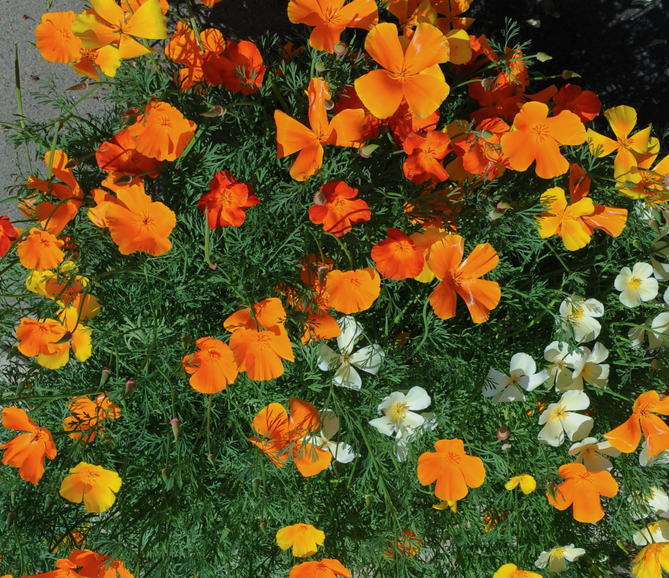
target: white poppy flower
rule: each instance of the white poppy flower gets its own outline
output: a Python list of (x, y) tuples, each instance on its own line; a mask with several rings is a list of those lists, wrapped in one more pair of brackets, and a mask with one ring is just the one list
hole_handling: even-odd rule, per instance
[(658, 261), (653, 257), (651, 257), (651, 264), (653, 267), (653, 273), (655, 278), (659, 281), (669, 281), (669, 264), (663, 264)]
[(653, 276), (653, 269), (651, 265), (646, 263), (636, 263), (631, 271), (628, 267), (623, 267), (615, 280), (614, 285), (617, 290), (622, 292), (619, 297), (621, 303), (626, 306), (632, 308), (640, 306), (641, 302), (646, 302), (655, 298), (658, 293), (658, 281)]
[(587, 471), (593, 472), (597, 472), (605, 470), (611, 470), (613, 466), (609, 460), (603, 457), (600, 453), (613, 457), (618, 457), (621, 452), (615, 448), (612, 447), (608, 441), (601, 442), (597, 442), (596, 438), (588, 437), (581, 441), (573, 444), (567, 453), (571, 456), (576, 455), (575, 463), (583, 463)]
[(547, 552), (543, 551), (535, 562), (535, 566), (539, 568), (544, 568), (548, 565), (550, 573), (559, 573), (565, 571), (567, 567), (567, 561), (572, 562), (585, 554), (585, 550), (581, 548), (574, 548), (573, 543), (568, 546), (557, 547)]
[(588, 348), (584, 346), (576, 350), (565, 358), (565, 362), (573, 368), (573, 372), (572, 376), (573, 382), (570, 388), (577, 389), (583, 389), (583, 383), (584, 379), (589, 384), (603, 389), (607, 386), (609, 374), (609, 365), (600, 363), (608, 358), (609, 352), (601, 343), (596, 343), (592, 351)]
[(417, 430), (403, 430), (400, 437), (396, 440), (396, 444), (394, 450), (394, 454), (399, 462), (405, 462), (408, 456), (408, 443), (422, 431), (430, 431), (435, 429), (437, 425), (437, 421), (435, 415), (429, 411), (425, 413), (421, 414), (425, 421), (421, 428)]
[(634, 520), (636, 520), (653, 515), (662, 515), (669, 511), (669, 495), (662, 489), (651, 485), (647, 494), (643, 495), (639, 493), (629, 497), (631, 504), (630, 512)]
[(601, 326), (596, 318), (601, 317), (604, 313), (604, 305), (595, 299), (580, 300), (571, 298), (562, 302), (560, 306), (559, 312), (562, 319), (562, 325), (563, 329), (572, 328), (576, 342), (586, 342), (591, 341), (597, 338), (601, 330)]
[(647, 446), (647, 442), (644, 440), (642, 443), (642, 451), (640, 452), (639, 459), (640, 466), (645, 467), (655, 464), (669, 464), (669, 450), (665, 450), (653, 456), (649, 456)]
[(663, 337), (665, 335), (669, 336), (669, 312), (663, 312), (656, 316), (651, 323), (651, 329), (654, 331), (649, 331), (649, 345), (650, 349), (657, 349), (665, 346), (666, 343)]
[(579, 441), (586, 437), (592, 429), (594, 422), (592, 418), (574, 412), (589, 407), (589, 398), (582, 390), (571, 390), (564, 393), (558, 403), (550, 404), (544, 412), (539, 416), (539, 425), (545, 425), (538, 435), (538, 440), (554, 447), (561, 445), (566, 435), (572, 441)]
[(569, 353), (567, 343), (563, 342), (554, 341), (545, 348), (544, 357), (550, 364), (546, 369), (548, 371), (550, 388), (554, 385), (559, 393), (572, 388), (573, 380), (572, 376), (573, 368), (565, 360)]
[(319, 412), (322, 429), (320, 433), (311, 440), (319, 448), (330, 452), (335, 460), (341, 463), (349, 463), (357, 456), (349, 444), (341, 442), (335, 442), (331, 441), (339, 429), (339, 419), (333, 411), (329, 410)]
[(536, 364), (530, 356), (524, 353), (517, 353), (510, 360), (510, 376), (503, 374), (491, 368), (487, 376), (483, 391), (483, 397), (491, 398), (494, 403), (510, 401), (524, 401), (525, 397), (519, 387), (527, 391), (532, 391), (549, 378), (547, 370), (536, 373)]
[[(652, 350), (661, 348), (664, 343), (661, 337), (651, 330), (652, 323), (651, 318), (647, 318), (644, 324), (638, 327), (634, 327), (629, 330), (628, 334), (632, 347), (640, 347), (644, 344), (646, 332), (648, 333), (649, 349)], [(656, 325), (656, 330), (659, 333), (669, 333), (669, 313), (661, 313), (656, 317), (657, 321), (653, 320)]]
[(635, 533), (633, 537), (634, 543), (638, 546), (646, 546), (655, 543), (669, 542), (669, 520), (663, 519), (649, 524), (643, 529)]
[(353, 349), (355, 342), (362, 332), (362, 328), (351, 315), (338, 319), (341, 333), (337, 340), (341, 354), (337, 353), (325, 344), (318, 344), (319, 369), (326, 371), (333, 367), (338, 367), (332, 381), (334, 385), (359, 390), (363, 382), (354, 367), (375, 375), (377, 373), (384, 358), (385, 354), (378, 344), (367, 346), (353, 353)]

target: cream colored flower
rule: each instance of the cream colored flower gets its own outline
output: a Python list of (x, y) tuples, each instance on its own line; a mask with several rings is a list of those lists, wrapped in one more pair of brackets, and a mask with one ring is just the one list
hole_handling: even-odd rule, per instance
[(646, 302), (655, 298), (658, 293), (658, 282), (653, 276), (653, 268), (650, 264), (644, 263), (636, 263), (631, 271), (628, 267), (623, 267), (615, 280), (614, 285), (617, 290), (622, 292), (619, 297), (621, 303), (626, 306), (631, 308), (640, 306), (641, 302)]
[(574, 548), (573, 544), (563, 547), (559, 546), (547, 552), (543, 551), (535, 562), (535, 566), (539, 568), (544, 568), (548, 565), (550, 573), (559, 573), (567, 570), (567, 561), (572, 562), (585, 554), (585, 550), (581, 548)]
[(613, 457), (619, 456), (621, 452), (611, 446), (608, 441), (601, 442), (597, 442), (596, 438), (588, 437), (581, 441), (573, 444), (567, 453), (571, 456), (577, 455), (574, 462), (583, 464), (589, 472), (596, 472), (606, 470), (611, 470), (613, 466), (609, 460), (603, 457), (600, 453)]
[(601, 330), (601, 326), (596, 318), (601, 317), (604, 313), (604, 307), (602, 303), (594, 299), (585, 299), (571, 298), (562, 302), (560, 306), (559, 312), (562, 319), (562, 328), (565, 329), (571, 328), (574, 334), (574, 337), (577, 342), (587, 342), (597, 338)]
[(577, 441), (587, 437), (594, 424), (592, 417), (582, 415), (574, 412), (589, 408), (589, 399), (583, 391), (577, 390), (571, 390), (564, 393), (558, 403), (550, 404), (546, 410), (539, 416), (539, 425), (545, 425), (538, 435), (538, 440), (554, 447), (561, 445), (565, 438), (565, 433), (571, 441)]
[(510, 375), (508, 376), (492, 368), (489, 370), (483, 390), (483, 397), (492, 398), (492, 402), (525, 401), (525, 396), (519, 387), (527, 391), (532, 391), (549, 378), (546, 369), (536, 374), (536, 364), (530, 356), (524, 353), (517, 353), (510, 360)]
[(654, 543), (669, 542), (669, 520), (663, 519), (649, 524), (643, 529), (635, 533), (633, 537), (634, 543), (638, 546), (645, 546)]
[(583, 389), (583, 383), (584, 379), (589, 384), (603, 389), (607, 386), (609, 374), (609, 365), (600, 363), (608, 358), (609, 352), (601, 343), (596, 343), (592, 351), (588, 348), (583, 346), (576, 350), (571, 354), (565, 357), (565, 363), (573, 368), (572, 379), (572, 383), (568, 389)]

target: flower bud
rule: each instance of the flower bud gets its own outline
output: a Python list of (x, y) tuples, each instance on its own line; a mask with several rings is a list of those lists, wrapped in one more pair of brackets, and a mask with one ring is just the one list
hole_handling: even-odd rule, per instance
[(511, 444), (506, 443), (502, 445), (501, 448), (503, 451), (507, 451), (511, 449)]
[(216, 466), (214, 454), (210, 453), (206, 456), (207, 458), (207, 459), (214, 467)]
[(254, 496), (257, 496), (258, 488), (259, 490), (260, 479), (258, 478), (254, 478), (251, 483), (252, 483), (252, 489)]
[(175, 441), (175, 443), (178, 439), (180, 422), (179, 418), (171, 418), (170, 423), (173, 433)]
[(129, 395), (131, 393), (136, 389), (136, 382), (133, 380), (127, 380), (125, 383), (125, 392), (124, 397)]
[(169, 467), (165, 467), (161, 469), (161, 475), (164, 482), (166, 484), (170, 477), (171, 471)]
[(347, 52), (348, 50), (348, 46), (345, 42), (341, 41), (338, 42), (333, 45), (334, 54), (339, 57), (340, 57), (344, 56)]
[(506, 425), (500, 426), (497, 430), (496, 436), (499, 441), (505, 441), (509, 438), (510, 432), (510, 428)]
[(368, 494), (364, 496), (365, 502), (365, 508), (369, 513), (371, 510), (372, 500), (372, 496)]
[(106, 383), (111, 375), (111, 371), (108, 369), (102, 369), (101, 374), (99, 387), (102, 388)]
[(13, 512), (9, 512), (7, 516), (7, 519), (6, 524), (8, 529), (12, 527), (16, 517), (16, 514)]
[(324, 62), (322, 61), (318, 61), (317, 63), (316, 61), (314, 68), (316, 72), (321, 73), (326, 69), (326, 66)]
[(657, 359), (653, 359), (650, 365), (652, 370), (657, 371), (663, 368), (665, 366), (664, 365), (661, 361)]
[(363, 158), (370, 158), (370, 157), (374, 151), (378, 148), (378, 145), (372, 144), (361, 147), (361, 148), (357, 149), (359, 150), (359, 155)]
[(324, 108), (328, 111), (332, 110), (334, 107), (335, 106), (333, 101), (328, 99), (326, 100), (325, 100), (323, 104)]
[(327, 197), (324, 192), (320, 189), (315, 193), (313, 200), (314, 205), (322, 206), (326, 203), (327, 199)]
[(259, 525), (259, 527), (265, 534), (267, 531), (267, 523), (266, 521), (262, 521)]

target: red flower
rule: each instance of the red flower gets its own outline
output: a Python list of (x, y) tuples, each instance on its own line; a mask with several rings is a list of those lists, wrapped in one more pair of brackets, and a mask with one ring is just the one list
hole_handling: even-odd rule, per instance
[(440, 161), (451, 151), (451, 141), (448, 135), (442, 132), (431, 130), (424, 136), (414, 133), (410, 134), (403, 143), (404, 150), (409, 156), (403, 164), (403, 171), (406, 177), (414, 183), (419, 184), (430, 180), (434, 183), (441, 182), (448, 178), (448, 174)]
[(0, 257), (4, 256), (7, 252), (12, 242), (18, 238), (18, 233), (11, 223), (8, 216), (0, 216)]
[(261, 202), (254, 193), (250, 185), (238, 183), (229, 171), (218, 171), (209, 184), (210, 192), (203, 195), (198, 202), (198, 208), (204, 212), (208, 210), (207, 216), (210, 229), (226, 226), (240, 227), (244, 223), (245, 217), (245, 210)]
[(315, 200), (316, 204), (309, 208), (309, 218), (315, 224), (322, 224), (325, 231), (339, 237), (350, 231), (353, 224), (370, 220), (371, 214), (369, 207), (365, 201), (361, 199), (352, 200), (358, 195), (358, 190), (349, 186), (343, 181), (333, 181), (322, 186)]
[(205, 78), (211, 85), (218, 85), (222, 84), (233, 93), (240, 92), (247, 95), (258, 90), (263, 80), (266, 68), (263, 62), (262, 57), (254, 43), (247, 41), (237, 43), (229, 39), (224, 51), (219, 55), (214, 52), (206, 52), (202, 66)]

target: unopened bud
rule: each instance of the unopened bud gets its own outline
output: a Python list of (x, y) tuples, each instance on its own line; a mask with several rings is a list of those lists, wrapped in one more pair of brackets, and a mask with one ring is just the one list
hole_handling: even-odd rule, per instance
[(179, 418), (171, 418), (170, 423), (173, 433), (175, 441), (175, 443), (178, 439), (180, 422)]
[(252, 485), (252, 489), (254, 496), (257, 496), (258, 488), (259, 490), (260, 479), (258, 478), (254, 478), (251, 483)]
[(182, 338), (182, 346), (185, 348), (187, 348), (190, 344), (192, 341), (192, 336), (189, 334), (185, 334)]
[(315, 194), (313, 200), (314, 205), (322, 206), (326, 203), (327, 199), (327, 198), (326, 194), (321, 190), (323, 189), (319, 189)]
[(11, 506), (14, 507), (15, 505), (16, 492), (15, 491), (11, 491), (13, 492), (10, 492), (10, 498)]
[(344, 42), (340, 41), (336, 43), (335, 43), (333, 47), (334, 54), (339, 57), (343, 56), (347, 53), (348, 49), (348, 45)]
[(131, 393), (136, 389), (136, 382), (133, 380), (127, 380), (125, 383), (125, 396), (127, 396)]
[(207, 460), (213, 465), (211, 466), (216, 466), (214, 454), (210, 453), (206, 456), (207, 458)]
[(318, 61), (317, 63), (316, 61), (314, 68), (316, 72), (321, 73), (324, 71), (325, 71), (326, 67), (325, 63), (322, 61)]
[(213, 105), (209, 110), (199, 114), (200, 116), (213, 118), (216, 117), (221, 117), (227, 112), (226, 108), (220, 105)]
[(108, 369), (102, 369), (101, 374), (99, 387), (102, 388), (106, 383), (111, 375), (111, 371)]
[(358, 149), (359, 151), (359, 155), (363, 158), (370, 158), (370, 157), (374, 151), (378, 148), (378, 145), (374, 144), (370, 144), (362, 147)]
[(78, 164), (78, 163), (77, 159), (72, 158), (71, 160), (70, 158), (64, 167), (66, 169), (68, 169), (75, 168)]
[(480, 134), (481, 138), (486, 139), (492, 138), (493, 134), (491, 131), (485, 129), (480, 132)]
[(319, 285), (322, 285), (329, 271), (328, 267), (324, 265), (320, 265), (322, 266), (319, 266), (317, 271), (318, 281)]
[(334, 107), (334, 103), (332, 100), (326, 99), (323, 104), (324, 108), (328, 111), (332, 110)]
[(500, 426), (497, 430), (496, 436), (499, 441), (505, 441), (509, 438), (510, 432), (510, 428), (506, 425)]
[(259, 527), (265, 534), (267, 531), (267, 523), (266, 521), (262, 521), (259, 525)]
[(66, 331), (61, 338), (57, 341), (52, 344), (59, 344), (68, 343), (72, 341), (73, 337), (73, 333), (69, 331)]
[(210, 269), (214, 271), (217, 269), (217, 262), (212, 262), (209, 266)]
[(561, 76), (564, 80), (568, 80), (572, 78), (579, 78), (582, 76), (577, 73), (569, 70), (564, 70), (561, 74)]
[(511, 449), (511, 444), (506, 443), (502, 445), (501, 448), (503, 451), (507, 451)]
[(169, 467), (165, 467), (161, 469), (161, 475), (164, 482), (165, 484), (169, 480), (171, 473), (171, 471)]
[(7, 520), (6, 522), (7, 528), (11, 528), (12, 527), (16, 517), (16, 514), (13, 512), (9, 512), (7, 516)]
[(368, 494), (366, 494), (364, 500), (365, 498), (365, 508), (368, 512), (371, 511), (372, 500), (372, 496)]
[(543, 52), (539, 52), (536, 56), (537, 60), (541, 62), (545, 62), (551, 60), (552, 58), (551, 56)]
[(89, 84), (87, 80), (84, 80), (66, 89), (66, 91), (78, 91), (85, 90), (89, 88)]
[(127, 184), (131, 183), (133, 178), (131, 174), (125, 174), (120, 177), (116, 180), (114, 184), (120, 185)]

